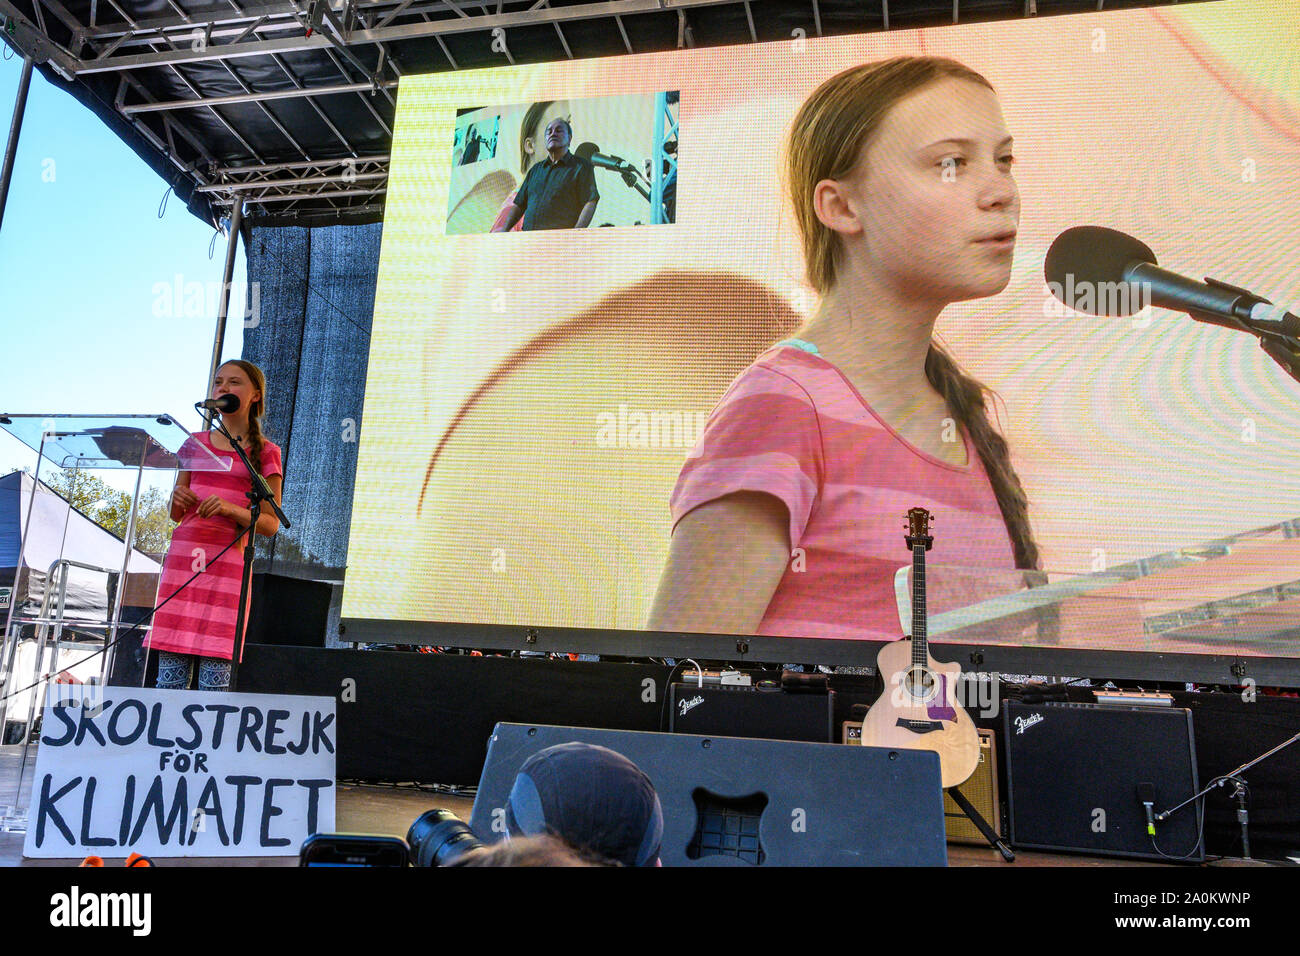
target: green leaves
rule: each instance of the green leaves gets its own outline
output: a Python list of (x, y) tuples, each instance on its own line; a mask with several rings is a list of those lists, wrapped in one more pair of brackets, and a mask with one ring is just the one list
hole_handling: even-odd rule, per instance
[[(118, 537), (125, 538), (130, 511), (131, 496), (112, 487), (102, 479), (87, 472), (64, 469), (47, 478), (46, 484), (78, 510)], [(135, 527), (135, 547), (141, 551), (160, 554), (167, 550), (174, 526), (170, 518), (170, 495), (160, 488), (154, 487), (142, 491)]]

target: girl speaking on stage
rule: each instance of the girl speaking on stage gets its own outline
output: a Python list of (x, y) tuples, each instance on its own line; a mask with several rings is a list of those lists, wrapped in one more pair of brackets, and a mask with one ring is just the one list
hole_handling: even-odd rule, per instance
[[(238, 645), (242, 656), (243, 635), (235, 635), (243, 562), (243, 539), (227, 549), (251, 519), (245, 494), (252, 489), (251, 475), (225, 436), (217, 431), (202, 431), (190, 437), (214, 455), (232, 461), (229, 471), (180, 471), (172, 497), (171, 518), (178, 521), (163, 568), (158, 597), (159, 604), (176, 595), (156, 612), (146, 646), (159, 652), (158, 689), (188, 689), (196, 668), (199, 690), (228, 690), (234, 649)], [(281, 499), (283, 469), (281, 448), (263, 436), (260, 423), (265, 410), (265, 376), (255, 364), (234, 359), (220, 366), (213, 382), (211, 398), (232, 394), (240, 400), (237, 410), (221, 414), (222, 423), (231, 436), (240, 440), (251, 462), (266, 479), (278, 505)], [(270, 537), (279, 529), (279, 520), (268, 507), (258, 518), (256, 533)]]

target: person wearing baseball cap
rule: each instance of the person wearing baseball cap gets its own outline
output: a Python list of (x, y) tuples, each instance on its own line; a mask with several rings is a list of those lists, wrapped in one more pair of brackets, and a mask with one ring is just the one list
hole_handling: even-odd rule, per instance
[(629, 866), (658, 866), (664, 821), (660, 802), (649, 778), (628, 758), (610, 749), (596, 745), (572, 742), (548, 747), (534, 754), (523, 764), (513, 784), (506, 807), (506, 827), (511, 838), (547, 834), (559, 837), (579, 850)]

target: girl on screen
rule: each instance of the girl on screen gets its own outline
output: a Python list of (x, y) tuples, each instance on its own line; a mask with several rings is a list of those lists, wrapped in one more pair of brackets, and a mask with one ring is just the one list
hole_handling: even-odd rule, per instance
[(1029, 523), (1027, 498), (1011, 463), (1008, 445), (989, 420), (985, 386), (964, 372), (933, 338), (934, 325), (947, 304), (996, 295), (1009, 284), (1019, 211), (1010, 136), (996, 95), (986, 78), (957, 62), (939, 57), (900, 57), (849, 69), (823, 83), (799, 109), (789, 134), (786, 173), (810, 285), (821, 295), (819, 306), (796, 334), (760, 355), (726, 390), (680, 474), (670, 502), (674, 533), (647, 627), (660, 630), (882, 640), (902, 637), (894, 586), (894, 571), (911, 560), (904, 538), (908, 508), (920, 506), (932, 511), (935, 542), (927, 563), (997, 571), (1038, 568), (1039, 556)]
[[(231, 460), (229, 471), (180, 471), (172, 496), (171, 518), (178, 522), (163, 566), (158, 595), (159, 604), (181, 591), (155, 614), (146, 646), (160, 653), (156, 686), (161, 689), (188, 689), (197, 666), (199, 690), (220, 691), (229, 689), (243, 562), (244, 540), (226, 549), (251, 519), (245, 495), (251, 488), (251, 476), (225, 436), (218, 431), (195, 432), (190, 438), (218, 457)], [(220, 415), (227, 431), (239, 440), (280, 504), (283, 474), (281, 449), (262, 434), (261, 419), (265, 411), (266, 378), (260, 368), (246, 361), (232, 360), (218, 367), (210, 397), (232, 394), (240, 399), (238, 410)], [(279, 519), (265, 504), (257, 522), (257, 533), (269, 537), (279, 529)], [(243, 634), (238, 637), (242, 660)]]

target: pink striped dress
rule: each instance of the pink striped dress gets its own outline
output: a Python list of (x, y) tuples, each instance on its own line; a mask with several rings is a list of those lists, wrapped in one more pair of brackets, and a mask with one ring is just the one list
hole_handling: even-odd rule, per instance
[(850, 382), (806, 343), (780, 344), (762, 355), (734, 381), (715, 408), (678, 479), (669, 504), (674, 526), (695, 507), (737, 491), (767, 492), (783, 501), (788, 509), (790, 542), (795, 554), (773, 596), (756, 634), (815, 638), (893, 640), (902, 636), (893, 584), (896, 569), (911, 563), (904, 532), (908, 508), (924, 507), (934, 515), (935, 546), (926, 554), (927, 567), (945, 565), (1006, 570), (1015, 569), (1013, 548), (994, 493), (975, 448), (962, 428), (968, 466), (956, 467), (918, 450), (894, 431), (870, 407)]
[[(215, 556), (234, 539), (238, 528), (235, 522), (217, 516), (201, 518), (196, 507), (185, 514), (175, 530), (163, 565), (158, 594), (159, 604), (174, 594), (202, 567), (204, 572), (155, 614), (145, 645), (154, 650), (230, 659), (232, 654), (243, 563), (243, 539), (219, 557)], [(207, 432), (194, 433), (190, 440), (200, 443), (217, 456), (233, 460), (229, 471), (189, 471), (190, 488), (201, 502), (213, 494), (242, 507), (249, 506), (245, 496), (251, 487), (249, 472), (235, 452), (215, 448)], [(264, 440), (261, 458), (262, 473), (267, 477), (283, 474), (281, 447)], [(184, 445), (178, 455), (185, 461)]]

